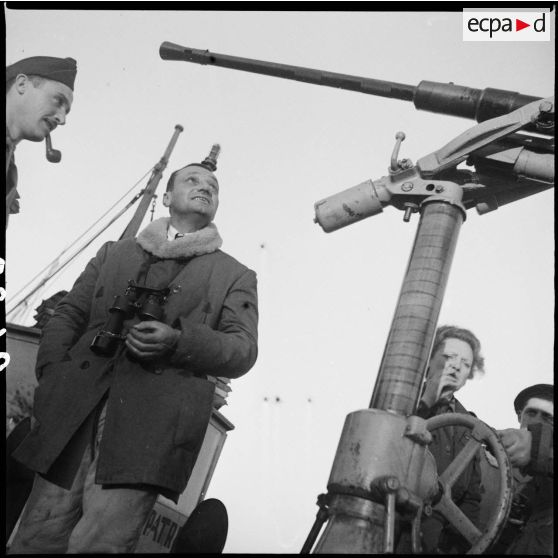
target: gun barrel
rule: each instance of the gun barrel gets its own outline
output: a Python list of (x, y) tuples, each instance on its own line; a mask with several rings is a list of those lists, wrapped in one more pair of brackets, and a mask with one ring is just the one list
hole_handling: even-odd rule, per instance
[(483, 90), (451, 84), (423, 81), (416, 86), (290, 65), (214, 53), (207, 50), (189, 48), (170, 42), (162, 42), (159, 52), (162, 59), (185, 61), (205, 65), (211, 65), (309, 83), (413, 102), (417, 109), (474, 119), (480, 122), (512, 111), (539, 98), (504, 90), (488, 88)]
[(413, 98), (415, 87), (407, 85), (344, 74), (324, 71), (308, 68), (214, 53), (207, 50), (195, 49), (178, 45), (170, 42), (163, 42), (160, 47), (160, 55), (163, 60), (180, 60), (205, 65), (211, 65), (298, 81), (361, 92), (374, 95), (411, 101)]
[(459, 85), (425, 81), (421, 81), (416, 88), (413, 100), (414, 104), (417, 109), (443, 114), (458, 116), (475, 120), (481, 122), (509, 113), (525, 105), (543, 98), (524, 95), (516, 92), (492, 88), (477, 89)]

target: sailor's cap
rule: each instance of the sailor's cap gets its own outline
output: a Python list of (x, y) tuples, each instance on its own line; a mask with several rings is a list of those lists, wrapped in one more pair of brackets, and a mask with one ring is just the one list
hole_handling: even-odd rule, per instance
[(523, 389), (517, 396), (514, 401), (514, 406), (516, 413), (520, 414), (530, 398), (538, 398), (548, 400), (553, 402), (554, 396), (554, 386), (549, 384), (536, 384)]
[(33, 75), (41, 76), (48, 79), (61, 82), (72, 90), (74, 89), (74, 83), (77, 71), (77, 64), (75, 59), (71, 58), (61, 58), (46, 56), (35, 56), (18, 61), (6, 68), (6, 83), (20, 74)]

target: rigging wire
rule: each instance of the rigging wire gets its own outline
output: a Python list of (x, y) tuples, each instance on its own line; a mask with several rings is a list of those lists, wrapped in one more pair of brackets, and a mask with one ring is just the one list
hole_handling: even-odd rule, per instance
[[(153, 166), (127, 191), (91, 225), (59, 254), (59, 255), (46, 265), (31, 279), (12, 296), (15, 298), (21, 293), (56, 262), (58, 260), (96, 225), (127, 195), (154, 170), (155, 166)], [(99, 233), (93, 238), (95, 238), (101, 233)], [(104, 228), (101, 232), (105, 230)]]
[[(114, 217), (108, 223), (61, 265), (52, 272), (48, 269), (46, 277), (29, 293), (18, 302), (9, 312), (16, 310), (20, 305), (24, 303), (52, 278), (64, 268), (79, 254), (84, 250), (110, 226), (142, 196), (147, 202), (147, 195), (152, 196), (162, 176), (162, 172), (166, 167), (169, 158), (175, 145), (179, 135), (184, 129), (182, 125), (177, 124), (173, 134), (162, 158), (127, 192), (100, 218), (86, 231), (87, 232), (96, 224), (126, 195), (148, 174), (152, 172), (152, 176), (145, 188), (138, 194)], [(54, 266), (62, 255), (81, 238), (86, 234), (84, 233), (77, 239), (58, 256), (51, 265)], [(28, 282), (25, 287), (19, 290), (17, 294), (19, 294), (31, 284)], [(134, 236), (137, 231), (136, 227), (142, 223), (134, 223)], [(138, 209), (144, 211), (144, 199)], [(130, 223), (122, 235), (125, 235), (132, 223)], [(31, 281), (35, 280), (38, 276), (37, 274)], [(137, 220), (135, 215), (132, 221)], [(39, 272), (42, 273), (45, 268)]]
[(63, 269), (108, 228), (138, 200), (143, 194), (143, 189), (116, 215), (94, 236), (89, 240), (67, 260), (57, 268), (55, 270), (33, 289), (12, 308), (6, 313), (8, 315), (13, 312), (30, 297)]
[[(143, 188), (136, 196), (99, 231), (67, 260), (61, 265), (56, 270), (46, 277), (33, 289), (15, 305), (7, 311), (7, 315), (12, 313), (23, 303), (65, 267), (96, 239), (141, 197), (144, 192)], [(88, 232), (97, 224), (127, 195), (149, 174), (153, 172), (155, 166), (153, 166), (125, 193), (100, 217), (69, 245), (53, 260), (38, 273), (13, 296), (15, 297), (21, 293), (41, 275), (44, 271), (48, 269), (58, 260)]]

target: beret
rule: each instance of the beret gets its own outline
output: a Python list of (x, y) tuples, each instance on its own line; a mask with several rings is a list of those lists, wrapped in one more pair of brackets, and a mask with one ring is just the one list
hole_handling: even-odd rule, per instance
[(6, 82), (8, 82), (19, 74), (34, 75), (40, 76), (51, 80), (58, 81), (69, 87), (70, 89), (74, 90), (74, 83), (77, 71), (77, 62), (72, 58), (61, 58), (45, 56), (35, 56), (18, 61), (6, 68)]
[(528, 387), (521, 391), (514, 400), (514, 410), (519, 414), (523, 409), (525, 405), (530, 398), (538, 398), (548, 400), (553, 402), (554, 396), (554, 386), (549, 384), (537, 384)]

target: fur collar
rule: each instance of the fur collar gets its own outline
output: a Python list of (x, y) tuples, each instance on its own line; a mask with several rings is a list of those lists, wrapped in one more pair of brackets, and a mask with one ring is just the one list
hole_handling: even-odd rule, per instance
[(138, 235), (137, 240), (138, 244), (146, 251), (162, 259), (172, 259), (187, 258), (201, 255), (213, 252), (220, 248), (222, 244), (222, 240), (215, 225), (211, 223), (207, 226), (193, 233), (188, 234), (181, 238), (170, 241), (167, 238), (167, 233), (170, 217), (164, 217), (156, 220), (151, 223)]

